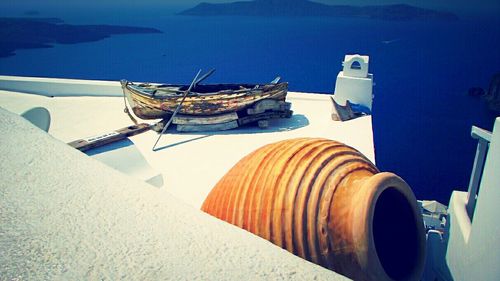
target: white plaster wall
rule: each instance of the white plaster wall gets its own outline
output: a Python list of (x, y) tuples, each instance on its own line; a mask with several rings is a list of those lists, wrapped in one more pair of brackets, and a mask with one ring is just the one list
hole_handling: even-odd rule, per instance
[(345, 75), (342, 71), (338, 74), (336, 82), (334, 97), (335, 101), (341, 105), (345, 105), (347, 100), (348, 100), (352, 103), (364, 105), (370, 109), (372, 108), (373, 96), (373, 75), (369, 73), (367, 78), (351, 77)]
[(476, 207), (472, 224), (470, 221), (465, 210), (467, 192), (454, 192), (450, 201), (450, 235), (446, 260), (454, 280), (500, 280), (500, 165), (500, 118), (497, 117), (488, 154), (486, 160)]

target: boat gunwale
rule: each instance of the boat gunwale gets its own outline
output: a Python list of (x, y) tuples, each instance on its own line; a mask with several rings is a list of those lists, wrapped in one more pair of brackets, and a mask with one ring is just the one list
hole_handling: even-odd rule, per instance
[[(234, 90), (229, 89), (216, 92), (205, 93), (201, 93), (193, 91), (189, 93), (188, 98), (204, 97), (206, 98), (211, 96), (215, 97), (225, 95), (237, 95), (242, 94), (246, 95), (253, 94), (258, 91), (260, 91), (264, 94), (275, 89), (280, 89), (282, 88), (286, 91), (288, 91), (288, 82), (283, 82), (275, 84), (208, 84), (205, 86), (217, 86), (221, 85), (232, 86), (255, 86), (252, 88), (246, 88)], [(159, 100), (165, 100), (173, 98), (180, 98), (185, 91), (183, 90), (163, 90), (161, 95), (155, 96), (154, 95), (158, 90), (154, 89), (152, 94), (142, 91), (137, 88), (145, 88), (141, 85), (149, 85), (144, 83), (142, 84), (133, 84), (132, 82), (128, 82), (125, 86), (127, 90), (128, 90), (135, 94), (138, 94), (146, 98), (154, 99)], [(156, 85), (150, 84), (156, 88), (163, 87), (172, 87), (172, 88), (176, 87), (180, 88), (186, 85), (176, 85), (164, 84)], [(129, 87), (132, 85), (137, 87)]]

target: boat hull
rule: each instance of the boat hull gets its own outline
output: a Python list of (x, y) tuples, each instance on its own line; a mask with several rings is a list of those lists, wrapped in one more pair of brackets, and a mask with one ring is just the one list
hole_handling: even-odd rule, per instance
[[(278, 84), (269, 84), (251, 88), (244, 88), (236, 90), (229, 90), (212, 93), (198, 93), (194, 91), (187, 96), (182, 105), (179, 114), (200, 116), (208, 116), (240, 111), (245, 109), (257, 102), (266, 99), (271, 99), (281, 101), (285, 101), (288, 88), (288, 83), (280, 83)], [(133, 83), (122, 81), (122, 87), (125, 95), (135, 115), (142, 119), (154, 119), (165, 118), (173, 114), (183, 97), (183, 91), (174, 91), (168, 95), (158, 96), (141, 91), (140, 86), (133, 86)], [(149, 86), (148, 90), (154, 93), (155, 86)], [(156, 86), (159, 89), (163, 89), (162, 86)]]

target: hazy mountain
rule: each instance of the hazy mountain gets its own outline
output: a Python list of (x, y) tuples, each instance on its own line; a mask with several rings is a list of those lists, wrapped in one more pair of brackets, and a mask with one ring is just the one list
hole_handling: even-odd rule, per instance
[(62, 20), (55, 18), (0, 18), (0, 57), (4, 57), (14, 55), (14, 51), (18, 49), (39, 48), (50, 48), (54, 43), (65, 44), (71, 44), (101, 40), (115, 34), (142, 33), (161, 33), (161, 31), (150, 28), (124, 26), (102, 25), (76, 25), (64, 24)]
[(416, 7), (404, 4), (371, 6), (328, 5), (305, 0), (256, 0), (254, 1), (242, 1), (229, 3), (215, 4), (207, 3), (203, 2), (192, 8), (181, 12), (180, 15), (211, 16), (238, 15), (251, 16), (315, 16), (338, 17), (360, 17), (389, 20), (404, 20), (427, 19), (454, 20), (459, 18), (451, 13)]

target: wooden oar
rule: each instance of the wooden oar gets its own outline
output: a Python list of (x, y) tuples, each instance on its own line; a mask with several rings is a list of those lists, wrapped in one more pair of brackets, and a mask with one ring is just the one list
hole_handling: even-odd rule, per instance
[(151, 127), (151, 125), (143, 123), (116, 130), (112, 132), (100, 135), (82, 139), (76, 140), (67, 144), (81, 151), (86, 151), (90, 149), (99, 147), (127, 138), (127, 137), (139, 134), (149, 130)]
[(207, 78), (216, 71), (214, 70), (216, 69), (211, 69), (211, 70), (198, 79), (194, 84), (193, 87), (194, 88), (200, 83)]
[[(179, 111), (185, 99), (192, 89), (195, 84), (198, 80), (198, 78), (201, 72), (201, 69), (200, 69), (191, 83), (187, 91), (185, 92), (181, 101), (167, 123), (164, 127), (158, 138), (155, 143), (152, 149), (154, 151), (156, 150), (156, 146), (159, 141), (161, 138), (161, 137), (170, 125), (172, 123), (173, 119), (175, 116)], [(208, 75), (204, 75), (202, 78), (204, 77), (205, 79), (210, 73), (209, 71)]]
[[(107, 133), (100, 135), (81, 139), (73, 141), (67, 144), (83, 152), (88, 150), (106, 145), (126, 138), (135, 135), (145, 132), (149, 130), (157, 124), (148, 124), (144, 123), (138, 124), (123, 128)], [(192, 89), (199, 83), (205, 79), (213, 73), (215, 70), (214, 68), (207, 73), (202, 76), (203, 77), (198, 78), (202, 70), (199, 70), (195, 78), (190, 85), (189, 89), (185, 92), (183, 97), (181, 101), (172, 115), (170, 119), (164, 127), (155, 144), (153, 147), (153, 151), (155, 151), (156, 146), (159, 141), (161, 137), (172, 122), (174, 117), (179, 111), (185, 99)]]

